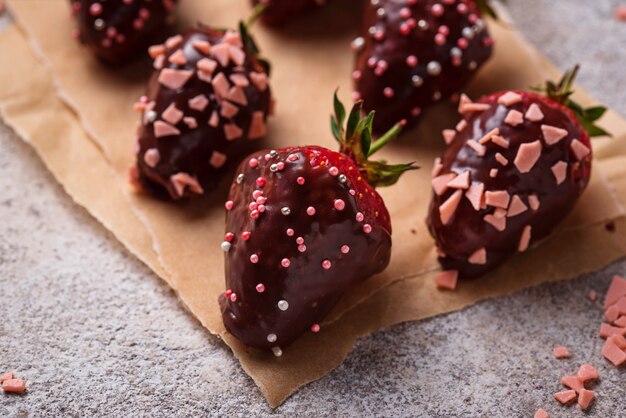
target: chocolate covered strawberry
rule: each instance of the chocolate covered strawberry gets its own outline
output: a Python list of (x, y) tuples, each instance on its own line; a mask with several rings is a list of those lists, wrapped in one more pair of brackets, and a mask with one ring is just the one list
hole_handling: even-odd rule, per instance
[(312, 8), (322, 6), (326, 4), (329, 0), (252, 0), (252, 4), (258, 7), (260, 5), (266, 5), (262, 13), (262, 20), (269, 25), (281, 25), (286, 23), (294, 17), (302, 14)]
[(266, 134), (266, 120), (271, 107), (271, 96), (268, 81), (269, 65), (258, 56), (258, 49), (242, 23), (239, 31), (210, 29), (206, 27), (188, 30), (185, 34), (169, 38), (164, 44), (152, 46), (149, 51), (154, 60), (155, 71), (148, 84), (146, 95), (135, 106), (142, 114), (139, 134), (135, 177), (143, 188), (159, 196), (168, 196), (172, 199), (200, 195), (212, 189), (227, 169), (239, 163), (240, 158), (258, 147), (257, 140)]
[(355, 97), (364, 100), (366, 110), (377, 110), (377, 116), (374, 131), (384, 131), (404, 117), (410, 123), (415, 122), (424, 108), (457, 92), (472, 78), (478, 69), (491, 56), (493, 40), (489, 35), (481, 14), (481, 9), (493, 14), (484, 0), (370, 0), (365, 7), (361, 35), (353, 41), (352, 46), (356, 53), (356, 61), (353, 76), (355, 87)]
[(600, 107), (585, 109), (569, 99), (576, 69), (566, 74), (559, 84), (547, 83), (544, 95), (520, 91), (505, 91), (486, 96), (473, 103), (463, 95), (458, 108), (463, 118), (454, 129), (443, 130), (443, 136), (448, 146), (442, 158), (435, 161), (432, 183), (434, 192), (428, 215), (428, 227), (437, 244), (443, 269), (459, 271), (461, 277), (473, 277), (482, 275), (495, 268), (516, 252), (523, 252), (547, 236), (572, 209), (589, 182), (592, 157), (590, 136), (607, 134), (592, 123), (603, 115), (605, 109)]
[(75, 36), (82, 42), (91, 47), (95, 54), (104, 61), (110, 64), (122, 64), (141, 54), (141, 50), (151, 43), (163, 30), (174, 9), (177, 0), (71, 0), (72, 13), (76, 20), (77, 26)]
[(254, 153), (240, 164), (226, 204), (226, 232), (222, 246), (225, 253), (226, 292), (218, 297), (226, 329), (246, 345), (273, 350), (276, 355), (305, 331), (319, 332), (319, 323), (346, 292), (372, 275), (383, 271), (389, 263), (391, 248), (391, 221), (383, 200), (373, 187), (394, 184), (402, 173), (413, 168), (411, 164), (388, 165), (380, 161), (367, 161), (369, 157), (399, 132), (399, 125), (375, 143), (370, 143), (373, 114), (360, 120), (361, 102), (355, 105), (348, 119), (347, 128), (343, 128), (345, 110), (335, 97), (335, 115), (332, 119), (333, 132), (340, 144), (340, 153), (318, 146), (299, 146)]

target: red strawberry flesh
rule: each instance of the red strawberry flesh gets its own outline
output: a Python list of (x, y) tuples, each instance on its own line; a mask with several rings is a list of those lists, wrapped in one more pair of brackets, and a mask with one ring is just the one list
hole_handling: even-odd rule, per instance
[(357, 52), (354, 74), (355, 96), (364, 100), (366, 110), (377, 110), (375, 130), (380, 132), (388, 129), (399, 120), (406, 119), (409, 124), (415, 122), (425, 108), (458, 92), (474, 75), (477, 70), (489, 57), (492, 51), (492, 42), (475, 2), (466, 0), (456, 1), (417, 0), (408, 2), (403, 0), (380, 0), (366, 4), (360, 37), (351, 44)]
[[(517, 92), (502, 92), (481, 98), (475, 103), (487, 105), (485, 111), (468, 111), (459, 127), (463, 129), (455, 134), (442, 159), (440, 169), (434, 173), (436, 177), (451, 173), (458, 175), (469, 172), (472, 185), (484, 184), (484, 190), (498, 193), (483, 196), (480, 207), (477, 211), (465, 195), (466, 189), (449, 188), (441, 194), (434, 193), (429, 210), (428, 225), (441, 254), (440, 261), (445, 269), (458, 270), (463, 277), (476, 277), (491, 271), (516, 252), (524, 250), (528, 242), (535, 243), (546, 237), (569, 213), (589, 182), (592, 156), (589, 137), (571, 111), (560, 104), (533, 93)], [(464, 194), (446, 225), (442, 220), (441, 207), (459, 189)], [(483, 143), (485, 154), (481, 157), (468, 141), (479, 141), (496, 128), (500, 131), (493, 139)], [(513, 110), (524, 115), (521, 123), (508, 114)], [(538, 140), (540, 144), (540, 152), (536, 156), (533, 150)], [(504, 105), (497, 102), (507, 101), (511, 97), (514, 104)], [(493, 223), (503, 225), (505, 230), (499, 231)], [(508, 141), (508, 147), (503, 147), (501, 139)], [(482, 259), (479, 255), (484, 250), (487, 259)], [(521, 145), (530, 152), (520, 152)], [(492, 169), (497, 169), (497, 175), (493, 176)], [(520, 172), (521, 167), (529, 172)]]

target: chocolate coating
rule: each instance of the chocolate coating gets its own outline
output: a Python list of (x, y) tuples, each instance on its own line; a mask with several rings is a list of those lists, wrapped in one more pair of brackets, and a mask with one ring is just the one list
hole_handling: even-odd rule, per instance
[[(375, 5), (368, 1), (365, 7), (360, 36), (352, 45), (357, 50), (354, 77), (355, 90), (364, 101), (366, 111), (376, 110), (375, 131), (384, 132), (402, 119), (406, 119), (409, 125), (416, 122), (423, 109), (458, 92), (474, 75), (479, 67), (490, 57), (492, 50), (492, 41), (481, 18), (474, 1), (461, 0), (449, 5), (438, 0), (418, 0), (412, 5), (400, 0), (381, 0)], [(443, 37), (445, 41), (439, 45), (434, 40)], [(441, 15), (432, 11), (435, 6), (441, 10)]]
[(177, 0), (108, 0), (104, 1), (84, 0), (71, 0), (72, 12), (77, 24), (77, 34), (80, 41), (89, 46), (100, 59), (109, 64), (115, 65), (124, 64), (142, 54), (144, 48), (148, 45), (163, 31), (169, 17), (173, 11)]
[[(259, 147), (257, 139), (263, 136), (271, 102), (271, 95), (265, 70), (255, 55), (242, 46), (238, 32), (198, 28), (188, 30), (178, 43), (175, 36), (166, 41), (165, 52), (156, 56), (155, 63), (158, 68), (148, 82), (146, 97), (143, 104), (142, 124), (139, 130), (139, 148), (137, 154), (137, 179), (143, 188), (157, 196), (174, 199), (193, 196), (209, 191), (215, 187), (225, 172), (239, 163), (240, 157)], [(178, 130), (180, 134), (161, 136), (157, 135), (155, 124), (167, 119), (167, 109), (173, 104), (184, 116), (176, 123), (167, 123)], [(187, 82), (179, 88), (172, 88), (159, 81), (165, 71), (171, 69), (194, 72)], [(231, 57), (224, 66), (214, 54), (219, 45), (226, 46), (227, 57), (229, 48), (245, 52), (245, 60), (238, 66)], [(180, 172), (196, 180), (203, 191), (194, 190), (194, 185), (188, 184), (182, 193), (174, 180)], [(219, 93), (212, 84), (218, 79), (226, 80), (228, 94)], [(204, 108), (192, 108), (190, 100), (200, 97), (207, 100)], [(209, 53), (202, 52), (193, 45), (198, 42), (208, 42), (211, 46)], [(211, 74), (199, 68), (208, 60), (215, 63), (215, 69)], [(230, 94), (239, 88), (245, 97), (245, 104), (232, 98)], [(186, 63), (180, 65), (170, 61), (175, 53), (179, 59), (181, 50)], [(150, 153), (159, 155), (158, 163), (150, 165)], [(226, 131), (231, 128), (239, 134), (229, 138)], [(237, 87), (233, 80), (243, 83), (246, 87)], [(237, 111), (234, 116), (226, 111)], [(189, 116), (195, 123), (190, 123)]]
[(266, 8), (261, 17), (264, 22), (269, 25), (279, 26), (284, 24), (293, 18), (304, 13), (312, 8), (326, 4), (328, 0), (252, 0), (252, 4), (255, 6), (261, 3), (266, 4)]
[[(577, 139), (590, 150), (591, 146), (588, 136), (570, 111), (558, 104), (535, 94), (516, 92), (524, 97), (522, 102), (508, 106), (496, 103), (503, 92), (481, 98), (477, 102), (489, 104), (489, 109), (482, 112), (470, 112), (464, 118), (468, 126), (456, 135), (444, 154), (439, 175), (469, 171), (472, 184), (484, 183), (484, 191), (507, 191), (511, 198), (516, 194), (528, 208), (521, 213), (511, 216), (510, 207), (505, 228), (502, 232), (483, 219), (487, 215), (494, 215), (496, 207), (486, 205), (483, 198), (480, 210), (476, 210), (464, 195), (448, 224), (444, 225), (440, 217), (439, 207), (456, 191), (448, 188), (442, 195), (433, 194), (427, 221), (429, 230), (442, 254), (439, 260), (444, 269), (459, 270), (461, 277), (478, 277), (494, 269), (518, 251), (524, 228), (531, 226), (531, 245), (545, 238), (569, 213), (589, 182), (592, 153), (579, 160), (570, 145)], [(540, 140), (542, 149), (539, 158), (529, 172), (521, 173), (515, 163), (520, 145)], [(478, 140), (494, 128), (498, 128), (502, 137), (510, 142), (507, 149), (491, 141), (485, 144), (486, 152), (482, 158), (468, 145), (467, 140)], [(524, 118), (524, 122), (514, 127), (504, 122), (509, 110), (517, 110), (525, 115), (532, 103), (539, 107), (544, 116), (543, 120), (534, 122)], [(547, 144), (542, 129), (543, 124), (567, 130), (567, 135), (556, 143)], [(560, 162), (567, 162), (566, 177), (559, 185), (551, 167)], [(481, 248), (486, 248), (486, 264), (472, 264), (467, 259)], [(534, 210), (529, 200), (530, 195), (537, 195), (539, 207)], [(495, 158), (498, 152), (509, 162), (504, 165)], [(495, 177), (490, 177), (490, 171), (495, 168), (499, 171)]]
[[(388, 213), (380, 196), (363, 179), (351, 159), (324, 148), (312, 146), (278, 149), (275, 157), (265, 160), (264, 155), (270, 151), (257, 152), (242, 162), (236, 173), (244, 174), (241, 183), (233, 182), (229, 197), (233, 206), (226, 214), (226, 232), (234, 234), (225, 255), (226, 283), (227, 292), (219, 297), (224, 323), (228, 331), (248, 346), (261, 348), (284, 347), (322, 320), (346, 292), (372, 275), (385, 269), (389, 262), (391, 247), (391, 227)], [(251, 217), (249, 204), (256, 201), (252, 193), (260, 189), (266, 199), (264, 210), (257, 219)], [(285, 168), (274, 171), (271, 166), (283, 162)], [(259, 177), (267, 180), (263, 188), (255, 181)], [(251, 167), (250, 158), (258, 158), (258, 167)], [(286, 301), (289, 307), (283, 311), (279, 305), (279, 301)], [(251, 262), (251, 255), (258, 255), (258, 263)], [(241, 234), (250, 231), (249, 239), (245, 240)], [(289, 267), (282, 265), (283, 258), (289, 260)], [(260, 283), (265, 287), (261, 293), (257, 288)], [(323, 266), (324, 259), (330, 261), (330, 265)], [(303, 185), (298, 183), (299, 176), (304, 179)], [(236, 295), (233, 302), (229, 291)], [(314, 207), (315, 213), (311, 214), (309, 207)], [(338, 198), (343, 204), (335, 203)]]

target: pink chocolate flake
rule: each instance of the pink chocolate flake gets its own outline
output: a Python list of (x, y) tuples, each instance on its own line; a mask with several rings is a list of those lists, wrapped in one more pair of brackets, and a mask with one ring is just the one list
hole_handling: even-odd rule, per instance
[(175, 126), (183, 117), (183, 112), (178, 109), (174, 103), (171, 103), (162, 113), (161, 117), (167, 122)]
[(541, 125), (541, 129), (545, 140), (548, 145), (552, 145), (557, 143), (568, 135), (568, 131), (560, 128), (548, 125)]
[(443, 225), (447, 225), (452, 218), (460, 202), (463, 195), (463, 190), (456, 190), (439, 208), (440, 218)]
[(159, 83), (173, 90), (177, 90), (186, 84), (188, 80), (192, 77), (194, 71), (188, 70), (180, 70), (165, 68), (160, 73), (158, 77)]
[(527, 250), (528, 248), (531, 237), (531, 227), (530, 225), (526, 225), (523, 230), (522, 233), (518, 246), (518, 251), (523, 252)]
[(520, 145), (514, 163), (518, 169), (522, 173), (528, 173), (533, 167), (538, 160), (541, 155), (542, 148), (541, 143), (539, 140), (533, 142)]
[(217, 151), (213, 151), (210, 158), (209, 162), (211, 166), (218, 169), (222, 167), (225, 163), (227, 159), (226, 155), (222, 153)]
[(537, 104), (533, 103), (534, 104), (531, 104), (526, 113), (525, 116), (526, 119), (532, 122), (539, 122), (543, 120), (544, 119), (544, 115)]
[(160, 138), (160, 137), (177, 135), (181, 134), (179, 130), (173, 126), (165, 122), (161, 121), (155, 121), (154, 124), (154, 133), (155, 137)]
[(574, 139), (571, 144), (570, 146), (572, 151), (576, 157), (579, 161), (583, 159), (589, 155), (591, 153), (590, 149), (577, 139)]
[(519, 94), (512, 91), (510, 91), (498, 97), (498, 103), (500, 104), (508, 107), (521, 102), (523, 97)]
[(482, 265), (486, 264), (487, 260), (487, 256), (486, 249), (483, 247), (474, 252), (468, 259), (468, 262), (471, 264)]
[(563, 161), (559, 161), (551, 167), (551, 170), (555, 178), (557, 185), (559, 185), (564, 182), (567, 176), (567, 163)]

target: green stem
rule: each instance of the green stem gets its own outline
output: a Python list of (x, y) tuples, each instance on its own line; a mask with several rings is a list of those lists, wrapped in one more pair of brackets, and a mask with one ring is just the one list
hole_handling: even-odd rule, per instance
[(372, 144), (370, 148), (368, 153), (368, 157), (371, 156), (382, 148), (399, 134), (402, 129), (402, 124), (398, 122), (388, 131)]
[(246, 25), (247, 27), (251, 27), (265, 10), (267, 7), (267, 5), (263, 3), (259, 3), (254, 7), (252, 12), (248, 19), (247, 18)]

